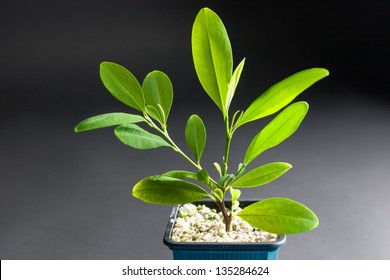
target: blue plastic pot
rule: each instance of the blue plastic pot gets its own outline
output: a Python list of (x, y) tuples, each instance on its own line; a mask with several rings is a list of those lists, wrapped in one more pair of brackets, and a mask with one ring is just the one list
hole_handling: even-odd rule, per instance
[[(281, 246), (286, 243), (286, 235), (279, 235), (276, 241), (272, 242), (192, 242), (176, 242), (171, 240), (171, 235), (178, 212), (179, 205), (174, 207), (173, 207), (164, 237), (163, 241), (172, 251), (174, 260), (274, 260), (278, 259), (278, 251)], [(194, 204), (203, 204), (209, 207), (215, 207), (213, 201), (203, 201)], [(256, 201), (240, 201), (240, 205), (244, 207)]]

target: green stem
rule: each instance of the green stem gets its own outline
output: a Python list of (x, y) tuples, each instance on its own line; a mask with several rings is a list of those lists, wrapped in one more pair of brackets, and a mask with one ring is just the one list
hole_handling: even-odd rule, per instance
[(200, 166), (201, 165), (196, 163), (183, 152), (170, 137), (166, 128), (166, 126), (163, 131), (153, 123), (152, 127), (154, 128), (162, 134), (163, 134), (168, 141), (174, 151), (181, 155), (183, 157), (191, 164), (197, 169), (200, 171), (203, 168)]
[[(183, 157), (192, 165), (199, 171), (203, 169), (200, 164), (195, 162), (182, 151), (171, 138), (167, 130), (167, 126), (165, 125), (164, 125), (161, 130), (153, 121), (148, 115), (145, 115), (145, 119), (146, 118), (149, 125), (156, 130), (161, 134), (164, 136), (171, 146), (172, 149)], [(216, 188), (217, 186), (217, 182), (211, 178), (210, 179), (210, 180), (213, 184)], [(213, 188), (209, 186), (207, 186), (211, 189)]]
[(223, 165), (222, 176), (224, 176), (227, 174), (229, 157), (230, 151), (231, 141), (232, 137), (232, 133), (230, 131), (229, 122), (229, 118), (227, 115), (224, 119), (225, 124), (226, 138), (225, 152), (223, 161)]
[(202, 169), (201, 165), (196, 163), (183, 152), (174, 142), (170, 137), (167, 131), (166, 131), (163, 133), (164, 135), (171, 145), (174, 151), (176, 151), (178, 153), (183, 157), (197, 169), (200, 171)]

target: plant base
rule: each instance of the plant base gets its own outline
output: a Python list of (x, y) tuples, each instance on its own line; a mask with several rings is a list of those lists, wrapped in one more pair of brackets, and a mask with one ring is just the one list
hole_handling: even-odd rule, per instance
[[(172, 211), (170, 217), (164, 237), (163, 241), (172, 251), (173, 255), (173, 259), (178, 260), (274, 260), (278, 259), (278, 250), (286, 241), (286, 235), (279, 235), (276, 241), (272, 242), (178, 242), (172, 241), (170, 237), (173, 229), (178, 212), (179, 206), (175, 206)], [(209, 201), (202, 201), (194, 204), (204, 204), (209, 207), (213, 207), (215, 202)], [(245, 206), (256, 201), (240, 201), (240, 205)]]

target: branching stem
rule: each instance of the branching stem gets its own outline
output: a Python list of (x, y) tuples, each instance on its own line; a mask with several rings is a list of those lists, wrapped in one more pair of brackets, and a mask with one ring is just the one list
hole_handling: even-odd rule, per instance
[[(202, 170), (200, 163), (196, 163), (181, 150), (172, 139), (168, 133), (166, 125), (163, 125), (162, 128), (158, 127), (148, 115), (145, 115), (148, 124), (154, 129), (164, 136), (171, 146), (173, 150), (179, 154), (183, 157), (192, 165), (199, 171)], [(227, 116), (225, 117), (226, 139), (225, 154), (223, 163), (223, 167), (222, 176), (224, 176), (227, 174), (230, 149), (232, 134), (230, 131), (229, 122), (229, 117)], [(220, 209), (223, 215), (225, 226), (227, 232), (231, 231), (231, 225), (232, 217), (227, 208), (224, 199), (221, 201), (216, 200), (216, 203)], [(210, 177), (210, 180), (215, 187), (217, 187), (218, 183)]]
[(161, 129), (149, 118), (147, 118), (148, 122), (149, 125), (156, 130), (161, 134), (164, 136), (171, 146), (173, 150), (179, 154), (183, 157), (198, 170), (202, 170), (202, 168), (200, 164), (196, 163), (183, 152), (176, 144), (171, 138), (167, 130), (166, 124), (165, 126), (164, 124), (163, 129)]

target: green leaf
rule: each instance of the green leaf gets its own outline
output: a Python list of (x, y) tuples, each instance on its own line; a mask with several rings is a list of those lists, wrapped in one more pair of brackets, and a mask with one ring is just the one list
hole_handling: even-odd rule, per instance
[(198, 180), (197, 173), (188, 171), (180, 170), (172, 170), (174, 171), (170, 171), (163, 174), (161, 176), (169, 177), (179, 179), (185, 178), (188, 179)]
[(166, 124), (166, 119), (165, 114), (162, 109), (161, 106), (158, 106), (157, 108), (151, 105), (146, 105), (145, 108), (146, 111), (149, 116), (151, 116), (161, 124)]
[(115, 134), (122, 143), (131, 147), (138, 149), (149, 149), (161, 147), (166, 146), (170, 147), (170, 145), (162, 138), (149, 132), (134, 124), (125, 124), (120, 126), (115, 129)]
[(266, 126), (256, 135), (250, 144), (246, 152), (244, 160), (245, 166), (253, 160), (264, 151), (277, 145), (281, 143), (295, 132), (304, 118), (308, 110), (309, 106), (307, 103), (302, 101), (294, 103), (289, 106), (280, 113)]
[(286, 172), (292, 167), (290, 164), (282, 162), (273, 162), (275, 163), (270, 163), (259, 167), (255, 169), (250, 171), (242, 176), (232, 183), (233, 186), (237, 188), (250, 188), (255, 187), (266, 184), (278, 178)]
[(328, 70), (321, 68), (313, 68), (301, 71), (289, 77), (274, 85), (262, 94), (249, 106), (240, 119), (236, 122), (235, 129), (244, 124), (270, 115), (278, 111), (289, 103), (301, 93), (316, 82), (329, 75)]
[(222, 175), (222, 171), (220, 165), (216, 162), (213, 163), (213, 164), (218, 172), (219, 176), (221, 177)]
[[(168, 76), (164, 73), (156, 70), (148, 74), (143, 81), (142, 88), (144, 95), (146, 105), (150, 105), (156, 108), (160, 105), (164, 113), (165, 117), (163, 121), (166, 123), (169, 115), (173, 100), (173, 89), (172, 84)], [(153, 113), (150, 115), (157, 120), (160, 121), (160, 118)]]
[(239, 110), (235, 112), (232, 118), (231, 123), (232, 128), (234, 128), (236, 123), (242, 116), (244, 112)]
[(272, 233), (281, 234), (294, 234), (309, 231), (317, 227), (319, 223), (317, 216), (306, 206), (290, 199), (282, 198), (270, 198), (255, 203), (248, 206), (237, 214), (243, 219), (253, 226)]
[(192, 115), (188, 120), (186, 125), (185, 132), (185, 138), (188, 146), (198, 162), (199, 164), (206, 142), (206, 130), (203, 122), (200, 118), (200, 117), (196, 115)]
[(122, 66), (118, 64), (110, 62), (103, 62), (100, 66), (100, 76), (102, 81), (104, 85), (111, 94), (120, 101), (130, 107), (142, 112), (144, 111), (145, 104), (142, 90), (138, 80), (134, 77), (132, 73)]
[(241, 191), (236, 189), (233, 189), (231, 186), (230, 190), (232, 203), (232, 208), (231, 206), (232, 211), (233, 211), (238, 208), (239, 204), (238, 200), (241, 194)]
[(241, 195), (241, 191), (233, 188), (230, 188), (231, 196), (233, 198), (231, 198), (233, 202), (239, 199), (240, 195)]
[[(237, 67), (233, 73), (228, 85), (228, 92), (225, 106), (226, 112), (229, 110), (230, 105), (235, 93), (236, 88), (240, 79), (241, 74), (245, 63), (245, 58), (244, 58)], [(234, 120), (234, 116), (233, 119), (232, 124)]]
[(232, 181), (234, 179), (234, 175), (232, 174), (227, 174), (225, 175), (218, 180), (218, 185), (224, 188), (228, 186), (229, 186), (229, 185)]
[(207, 93), (223, 113), (225, 115), (227, 114), (226, 107), (228, 96), (228, 85), (232, 75), (233, 63), (232, 50), (227, 32), (223, 23), (216, 13), (207, 8), (203, 8), (198, 14), (193, 25), (192, 34), (192, 51), (195, 69), (201, 84)]
[(207, 185), (209, 185), (210, 179), (208, 172), (205, 170), (204, 169), (200, 170), (197, 174), (197, 180)]
[(193, 202), (206, 198), (210, 198), (210, 195), (204, 190), (198, 186), (192, 183), (182, 180), (158, 175), (148, 177), (142, 180), (135, 185), (132, 192), (133, 196), (144, 201), (149, 203), (160, 204), (181, 204)]
[(119, 125), (126, 123), (135, 123), (142, 122), (146, 121), (142, 116), (124, 113), (107, 113), (88, 118), (80, 122), (75, 128), (75, 132), (79, 132), (96, 129)]
[(238, 165), (236, 176), (235, 174), (236, 177), (240, 176), (244, 173), (246, 168), (245, 164), (241, 163)]
[(217, 188), (212, 191), (212, 192), (215, 197), (221, 202), (224, 200), (224, 195), (222, 190), (218, 188)]

